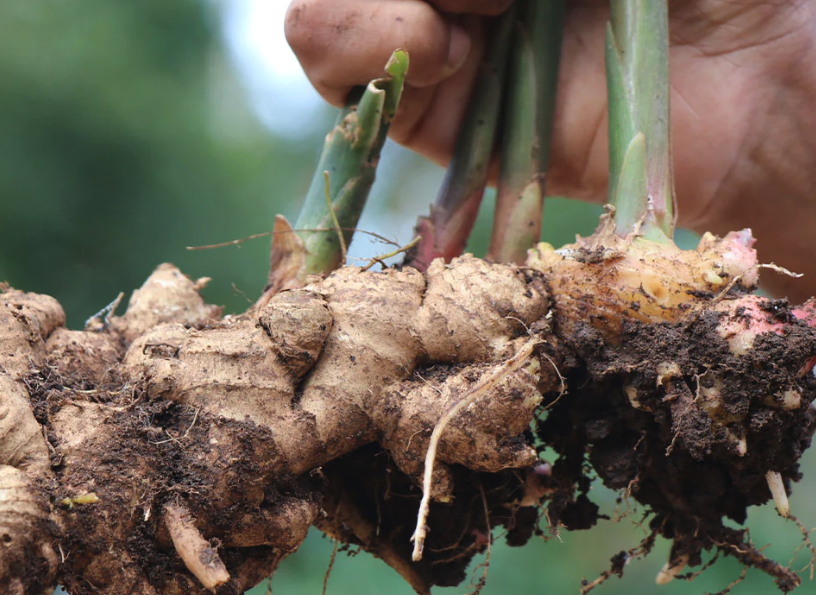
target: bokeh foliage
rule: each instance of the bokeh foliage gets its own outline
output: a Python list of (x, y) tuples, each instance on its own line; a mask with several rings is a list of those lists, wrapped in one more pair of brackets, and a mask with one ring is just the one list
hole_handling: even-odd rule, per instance
[[(139, 286), (157, 263), (171, 260), (191, 276), (212, 276), (206, 299), (239, 312), (247, 301), (233, 286), (255, 299), (265, 282), (269, 241), (258, 240), (237, 248), (188, 253), (185, 246), (208, 244), (269, 230), (275, 212), (294, 219), (318, 156), (323, 135), (311, 132), (296, 141), (274, 137), (256, 120), (224, 47), (217, 5), (191, 0), (74, 0), (8, 0), (0, 3), (0, 278), (19, 288), (55, 295), (65, 307), (74, 329), (121, 292)], [(627, 520), (545, 542), (537, 540), (520, 550), (510, 550), (497, 541), (484, 594), (576, 593), (581, 577), (594, 578), (617, 551), (634, 546), (642, 534)], [(360, 225), (389, 235), (389, 221), (409, 219), (408, 227), (431, 200), (439, 170), (390, 147), (379, 185), (385, 198)], [(388, 567), (364, 554), (350, 558), (341, 551), (329, 583), (329, 594), (411, 593)], [(332, 545), (314, 531), (298, 554), (286, 560), (274, 582), (274, 593), (320, 593)], [(556, 199), (547, 203), (543, 235), (557, 245), (592, 231), (599, 209)], [(799, 542), (796, 529), (776, 518), (771, 507), (751, 511), (751, 525), (756, 543), (773, 542), (772, 553), (784, 560)], [(655, 593), (654, 576), (667, 557), (668, 545), (663, 542), (649, 561), (632, 564), (622, 581), (611, 580), (599, 594)], [(721, 590), (741, 569), (727, 560), (690, 585), (678, 582), (659, 591), (668, 595)], [(792, 500), (793, 510), (807, 522), (816, 523), (816, 511), (810, 503), (816, 469), (806, 469), (806, 483), (797, 487)], [(489, 235), (491, 203), (487, 201), (469, 248), (483, 254)], [(737, 592), (743, 595), (771, 592), (770, 580), (752, 573)], [(612, 515), (616, 495), (599, 488), (593, 494)], [(270, 23), (270, 35), (282, 35), (280, 23)], [(466, 585), (440, 593), (468, 592)], [(808, 583), (799, 592), (816, 592)], [(326, 131), (333, 115), (325, 112)]]
[(242, 307), (243, 298), (233, 294), (230, 283), (252, 296), (262, 288), (268, 252), (266, 241), (246, 245), (242, 250), (187, 252), (184, 247), (240, 237), (268, 229), (274, 212), (296, 215), (297, 201), (308, 180), (319, 138), (284, 143), (269, 135), (247, 110), (245, 97), (225, 59), (215, 11), (194, 0), (141, 0), (137, 2), (35, 0), (0, 4), (0, 277), (19, 287), (56, 295), (67, 309), (70, 324), (75, 327), (121, 292), (138, 286), (157, 263), (170, 260), (192, 275), (208, 275), (215, 279), (207, 298), (235, 310)]

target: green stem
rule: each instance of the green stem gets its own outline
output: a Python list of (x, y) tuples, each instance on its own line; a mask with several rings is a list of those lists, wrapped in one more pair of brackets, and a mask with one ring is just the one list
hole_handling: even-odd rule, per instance
[[(303, 240), (306, 252), (304, 268), (301, 275), (328, 273), (342, 265), (344, 251), (335, 229), (342, 228), (346, 246), (351, 242), (352, 235), (373, 183), (381, 151), (400, 99), (408, 66), (408, 53), (398, 49), (392, 55), (385, 68), (386, 76), (371, 82), (366, 87), (353, 90), (333, 129), (327, 136), (322, 153), (295, 228), (301, 230), (326, 229), (330, 231), (297, 231), (298, 236)], [(329, 211), (326, 196), (330, 196), (333, 213)]]
[(606, 31), (606, 60), (609, 113), (609, 201), (615, 208), (616, 234), (624, 236), (634, 233), (661, 241), (672, 237), (674, 226), (674, 196), (671, 151), (669, 106), (670, 92), (668, 66), (668, 15), (667, 0), (611, 0), (611, 20)]
[(516, 18), (517, 5), (513, 4), (507, 11), (495, 20), (492, 38), (482, 64), (459, 132), (451, 161), (429, 217), (420, 218), (416, 227), (416, 235), (423, 237), (406, 259), (406, 264), (423, 270), (438, 256), (448, 261), (462, 253), (475, 222), (487, 182), (488, 170), (493, 151), (502, 98), (503, 84), (511, 36)]
[(500, 170), (497, 191), (497, 201), (491, 240), (487, 258), (495, 262), (524, 262), (527, 252), (540, 238), (545, 189), (545, 178), (549, 161), (565, 8), (565, 0), (519, 0), (519, 12), (510, 63), (511, 70), (506, 84), (507, 96), (503, 109)]

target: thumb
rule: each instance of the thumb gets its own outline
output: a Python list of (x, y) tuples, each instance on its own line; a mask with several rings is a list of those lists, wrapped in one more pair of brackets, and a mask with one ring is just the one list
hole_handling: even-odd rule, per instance
[(294, 0), (287, 13), (285, 29), (287, 39), (313, 85), (331, 103), (341, 106), (349, 89), (382, 75), (385, 63), (395, 49), (402, 48), (410, 54), (410, 62), (407, 83), (415, 87), (432, 86), (453, 75), (464, 63), (471, 49), (471, 37), (457, 22), (439, 12), (423, 0)]

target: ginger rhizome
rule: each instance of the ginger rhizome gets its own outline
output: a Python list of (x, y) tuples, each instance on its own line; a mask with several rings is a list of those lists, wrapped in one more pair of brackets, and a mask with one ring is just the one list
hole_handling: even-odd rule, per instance
[[(194, 284), (171, 265), (161, 266), (134, 296), (126, 314), (92, 330), (67, 331), (60, 306), (52, 299), (9, 290), (3, 294), (2, 359), (5, 417), (3, 451), (6, 503), (0, 514), (8, 536), (0, 584), (13, 592), (37, 593), (57, 579), (73, 593), (193, 593), (217, 587), (219, 592), (242, 592), (273, 572), (280, 558), (295, 550), (320, 514), (324, 480), (317, 469), (367, 444), (377, 442), (392, 454), (383, 456), (409, 477), (419, 478), (429, 434), (446, 408), (527, 340), (526, 329), (545, 317), (549, 304), (542, 283), (522, 272), (468, 258), (452, 269), (438, 262), (426, 276), (414, 270), (365, 273), (349, 268), (304, 289), (279, 293), (251, 316), (219, 318), (217, 310), (203, 304)], [(501, 397), (488, 393), (451, 425), (440, 443), (434, 498), (452, 500), (456, 465), (488, 473), (533, 466), (537, 453), (522, 436), (541, 398), (537, 357), (500, 381)], [(413, 581), (423, 591), (433, 581), (430, 562)], [(92, 493), (95, 501), (81, 504), (80, 496)], [(37, 512), (19, 516), (22, 505)]]
[[(39, 593), (59, 581), (73, 594), (240, 593), (274, 572), (281, 559), (298, 548), (312, 523), (342, 541), (359, 544), (391, 565), (419, 592), (462, 581), (469, 558), (486, 548), (492, 526), (503, 525), (510, 544), (524, 544), (542, 519), (577, 530), (594, 526), (599, 513), (588, 497), (587, 459), (608, 487), (627, 490), (652, 511), (652, 533), (675, 540), (667, 576), (683, 562), (695, 567), (706, 550), (717, 550), (770, 573), (784, 592), (797, 585), (800, 577), (754, 550), (743, 533), (722, 524), (724, 517), (743, 523), (747, 506), (770, 500), (769, 473), (776, 491), (798, 478), (798, 459), (809, 444), (813, 426), (816, 309), (744, 293), (757, 277), (749, 233), (704, 238), (698, 251), (685, 252), (639, 239), (619, 251), (614, 241), (587, 240), (558, 251), (542, 244), (524, 266), (492, 264), (467, 256), (446, 264), (437, 259), (424, 274), (410, 268), (371, 273), (348, 267), (304, 287), (277, 294), (245, 315), (223, 317), (197, 294), (200, 286), (169, 265), (162, 265), (133, 297), (124, 316), (92, 321), (84, 331), (66, 330), (61, 307), (51, 298), (7, 289), (0, 300), (0, 386), (2, 392), (0, 588), (12, 594)], [(423, 560), (412, 563), (410, 538), (422, 494), (421, 484), (431, 432), (449, 410), (472, 396), (440, 434), (431, 483), (429, 527)], [(547, 445), (559, 453), (555, 462), (541, 462), (536, 452)]]

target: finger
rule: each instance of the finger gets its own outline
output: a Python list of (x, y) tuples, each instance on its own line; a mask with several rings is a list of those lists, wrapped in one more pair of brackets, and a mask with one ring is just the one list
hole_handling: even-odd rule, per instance
[(471, 16), (463, 18), (463, 26), (474, 43), (468, 56), (461, 68), (452, 76), (435, 87), (419, 89), (408, 89), (403, 95), (399, 111), (391, 128), (390, 135), (396, 142), (402, 144), (442, 165), (446, 165), (450, 159), (463, 116), (469, 100), (484, 55), (484, 18)]
[(470, 51), (471, 41), (466, 32), (450, 18), (444, 16), (423, 0), (294, 0), (287, 13), (285, 29), (287, 39), (313, 85), (332, 104), (341, 106), (350, 88), (382, 75), (384, 66), (392, 52), (399, 47), (408, 51), (411, 60), (406, 82), (413, 87), (432, 86), (450, 76), (459, 69)]

